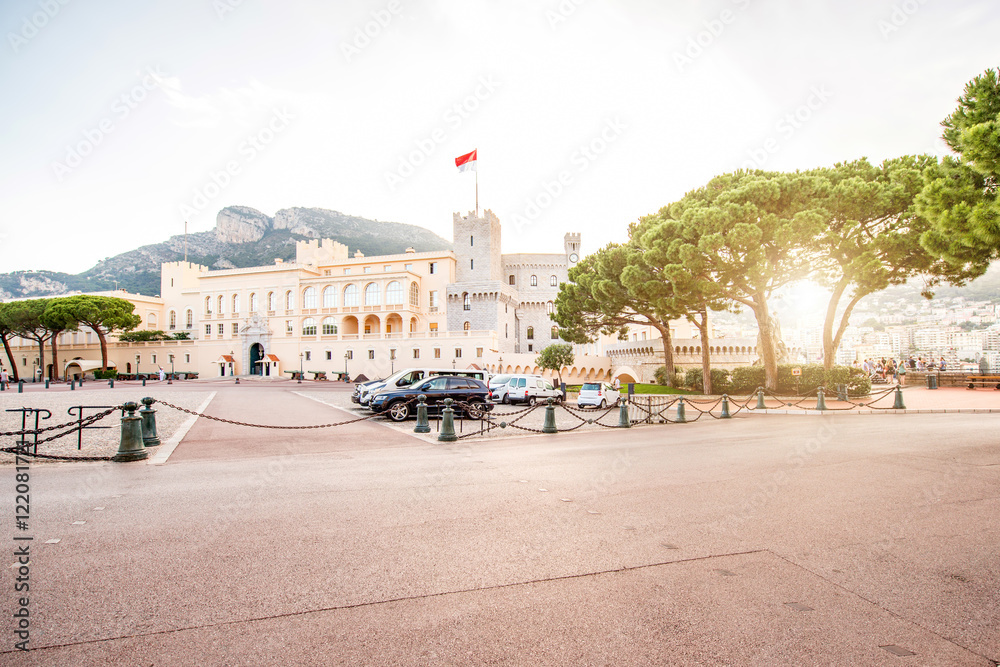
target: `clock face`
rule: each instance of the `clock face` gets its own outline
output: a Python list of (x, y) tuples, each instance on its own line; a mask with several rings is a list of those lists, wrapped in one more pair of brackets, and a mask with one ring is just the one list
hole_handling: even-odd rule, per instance
[(579, 258), (577, 254), (572, 252), (569, 256), (569, 260), (572, 264), (577, 262)]

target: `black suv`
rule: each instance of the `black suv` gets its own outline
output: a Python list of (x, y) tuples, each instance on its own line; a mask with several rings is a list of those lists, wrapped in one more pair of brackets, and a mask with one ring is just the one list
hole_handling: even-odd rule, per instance
[(375, 413), (386, 413), (394, 421), (403, 421), (416, 413), (417, 397), (421, 394), (425, 395), (429, 413), (434, 413), (444, 408), (444, 400), (451, 397), (455, 402), (469, 404), (465, 411), (470, 418), (479, 418), (489, 407), (486, 402), (490, 394), (487, 384), (475, 379), (449, 376), (437, 376), (400, 388), (387, 389), (377, 392), (368, 405)]

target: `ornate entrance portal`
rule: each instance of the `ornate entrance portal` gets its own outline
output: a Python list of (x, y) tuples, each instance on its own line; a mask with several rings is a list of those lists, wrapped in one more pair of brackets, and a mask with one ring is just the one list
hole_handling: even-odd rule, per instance
[(251, 375), (262, 375), (263, 364), (261, 363), (264, 356), (263, 347), (260, 343), (255, 343), (250, 346), (249, 357), (250, 366), (249, 367)]
[(269, 328), (267, 318), (255, 313), (244, 321), (239, 331), (242, 343), (242, 354), (243, 368), (250, 374), (259, 375), (263, 373), (265, 356), (270, 348), (270, 343), (272, 332)]

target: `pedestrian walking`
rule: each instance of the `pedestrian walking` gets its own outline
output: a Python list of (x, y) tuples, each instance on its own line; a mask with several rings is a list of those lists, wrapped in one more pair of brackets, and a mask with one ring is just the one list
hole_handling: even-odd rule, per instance
[(158, 367), (159, 380), (161, 381), (161, 382), (165, 380), (165, 372), (162, 367)]

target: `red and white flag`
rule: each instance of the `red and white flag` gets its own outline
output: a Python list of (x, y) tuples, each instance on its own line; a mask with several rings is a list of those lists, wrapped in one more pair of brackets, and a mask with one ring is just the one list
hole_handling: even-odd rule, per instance
[(472, 152), (461, 156), (455, 159), (455, 162), (460, 172), (471, 171), (477, 171), (476, 165), (477, 163), (477, 150), (473, 150)]

